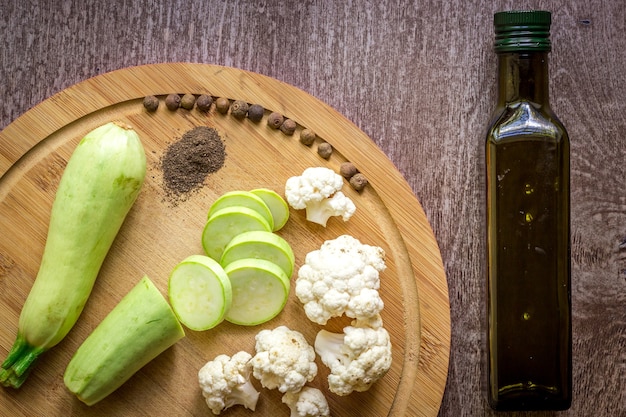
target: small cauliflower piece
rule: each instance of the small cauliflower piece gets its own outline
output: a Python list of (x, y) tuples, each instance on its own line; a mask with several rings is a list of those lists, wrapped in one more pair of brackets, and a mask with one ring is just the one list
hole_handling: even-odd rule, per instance
[(282, 398), (282, 402), (288, 405), (291, 411), (290, 417), (329, 417), (330, 415), (329, 405), (324, 395), (319, 389), (306, 386), (297, 392), (286, 392)]
[(308, 221), (319, 224), (325, 227), (330, 217), (341, 216), (344, 221), (349, 220), (356, 211), (356, 207), (350, 198), (340, 191), (343, 185), (343, 177), (331, 169), (323, 167), (309, 167), (299, 176), (295, 176), (288, 179), (285, 185), (285, 196), (289, 205), (296, 210), (306, 209), (306, 217)]
[(254, 377), (259, 380), (264, 387), (270, 389), (277, 389), (282, 393), (299, 391), (308, 382), (312, 381), (317, 373), (317, 366), (315, 362), (315, 351), (302, 334), (283, 325), (271, 330), (262, 330), (256, 336), (255, 355), (251, 360)]
[(337, 191), (334, 195), (319, 202), (315, 201), (308, 203), (306, 210), (306, 219), (311, 222), (326, 226), (327, 222), (330, 217), (341, 216), (344, 221), (346, 221), (350, 219), (356, 210), (356, 207), (350, 198), (346, 197), (341, 191)]
[(339, 317), (345, 313), (348, 317), (358, 319), (366, 319), (376, 316), (383, 309), (384, 305), (379, 293), (380, 281), (379, 273), (385, 270), (385, 253), (382, 248), (363, 244), (357, 239), (349, 235), (342, 235), (335, 239), (325, 241), (319, 249), (308, 253), (305, 258), (305, 262), (300, 268), (296, 280), (295, 294), (303, 305), (307, 317), (312, 321), (318, 324), (325, 325), (331, 317)]
[(383, 326), (380, 317), (367, 320), (354, 320), (351, 326), (344, 327), (344, 334), (333, 333), (322, 329), (318, 334), (315, 341), (315, 349), (322, 361), (330, 370), (328, 377), (329, 390), (337, 395), (344, 396), (348, 395), (354, 391), (361, 392), (366, 391), (387, 373), (391, 366), (392, 360), (392, 347), (389, 334)]
[(251, 361), (252, 355), (247, 352), (242, 351), (235, 354), (231, 357), (223, 354), (218, 356), (213, 360), (208, 362), (199, 370), (198, 375), (200, 387), (207, 404), (215, 416), (218, 415), (224, 410), (235, 405), (242, 405), (247, 408), (254, 411), (259, 397), (259, 393), (252, 384), (249, 379), (252, 369)]

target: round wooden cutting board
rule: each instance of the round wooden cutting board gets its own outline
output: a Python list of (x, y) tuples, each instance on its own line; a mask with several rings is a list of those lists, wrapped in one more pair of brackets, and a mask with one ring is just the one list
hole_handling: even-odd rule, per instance
[[(0, 393), (0, 414), (18, 416), (210, 416), (196, 379), (199, 368), (219, 354), (233, 354), (242, 349), (254, 354), (254, 337), (260, 330), (285, 325), (304, 334), (311, 344), (322, 327), (309, 321), (294, 293), (294, 284), (285, 310), (273, 320), (257, 327), (242, 327), (225, 322), (206, 332), (185, 331), (187, 336), (143, 368), (113, 394), (89, 408), (68, 392), (61, 379), (67, 363), (82, 341), (129, 290), (146, 274), (167, 297), (167, 279), (174, 266), (189, 255), (203, 253), (200, 239), (209, 206), (222, 192), (266, 187), (284, 195), (284, 181), (311, 166), (323, 166), (338, 171), (341, 163), (349, 160), (369, 179), (369, 185), (359, 193), (346, 182), (343, 190), (356, 204), (356, 214), (347, 222), (332, 217), (325, 228), (305, 221), (304, 212), (291, 209), (289, 223), (278, 232), (292, 245), (296, 256), (296, 272), (308, 252), (319, 248), (324, 241), (347, 233), (367, 244), (384, 248), (387, 268), (381, 275), (381, 292), (385, 305), (382, 316), (393, 343), (393, 364), (387, 375), (366, 392), (340, 397), (328, 392), (325, 367), (318, 359), (319, 373), (311, 385), (320, 388), (327, 396), (333, 416), (437, 416), (447, 377), (450, 342), (450, 317), (447, 284), (439, 250), (425, 214), (404, 178), (370, 138), (333, 109), (299, 89), (262, 75), (219, 66), (180, 63), (139, 66), (97, 76), (62, 91), (25, 113), (0, 133), (0, 359), (5, 358), (15, 339), (19, 314), (36, 275), (45, 242), (51, 206), (66, 163), (80, 139), (91, 130), (112, 120), (130, 124), (143, 140), (149, 168), (143, 189), (109, 252), (89, 300), (75, 327), (61, 343), (43, 355), (20, 390), (4, 389)], [(195, 126), (209, 126), (217, 129), (226, 148), (225, 166), (208, 176), (201, 187), (182, 199), (172, 200), (165, 187), (160, 162), (167, 148)], [(204, 94), (260, 104), (267, 110), (260, 123), (216, 112), (214, 104), (210, 111), (165, 109), (164, 100), (168, 93)], [(267, 390), (252, 380), (261, 393), (256, 412), (235, 406), (221, 414), (227, 416), (289, 416), (279, 392)], [(266, 125), (269, 112), (276, 112), (298, 123), (295, 133), (291, 136)], [(317, 133), (316, 143), (308, 147), (299, 142), (299, 132), (306, 127)], [(156, 112), (147, 112), (141, 102), (146, 95), (158, 96), (161, 104)], [(317, 154), (317, 145), (325, 140), (335, 149), (328, 161)], [(343, 318), (331, 320), (325, 328), (338, 331), (350, 322)]]

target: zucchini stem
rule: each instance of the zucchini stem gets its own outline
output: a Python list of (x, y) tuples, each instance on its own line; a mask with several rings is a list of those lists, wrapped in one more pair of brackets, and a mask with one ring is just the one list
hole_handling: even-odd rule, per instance
[(7, 357), (1, 365), (0, 374), (0, 383), (6, 387), (19, 388), (26, 379), (32, 366), (40, 355), (45, 351), (45, 349), (36, 347), (29, 344), (21, 334), (18, 335)]

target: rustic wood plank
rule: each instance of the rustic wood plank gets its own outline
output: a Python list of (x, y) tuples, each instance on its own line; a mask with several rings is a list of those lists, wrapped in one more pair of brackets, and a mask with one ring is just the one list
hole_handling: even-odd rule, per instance
[[(193, 61), (233, 66), (271, 76), (309, 92), (352, 120), (381, 147), (404, 175), (421, 202), (438, 240), (448, 277), (452, 320), (452, 347), (449, 376), (440, 416), (494, 415), (486, 406), (484, 391), (484, 279), (482, 134), (495, 97), (495, 58), (491, 51), (491, 14), (501, 6), (514, 6), (513, 2), (463, 1), (437, 2), (430, 0), (411, 5), (395, 0), (381, 2), (279, 1), (271, 0), (245, 4), (213, 1), (191, 2), (108, 1), (62, 2), (9, 0), (2, 2), (0, 25), (4, 47), (0, 49), (0, 91), (4, 99), (0, 111), (0, 129), (40, 101), (90, 76), (137, 64), (179, 61)], [(565, 3), (549, 1), (526, 1), (514, 5), (550, 8), (554, 11), (552, 67), (552, 103), (572, 138), (572, 170), (574, 345), (575, 374), (574, 405), (564, 416), (615, 416), (626, 413), (624, 344), (626, 336), (626, 204), (625, 192), (626, 106), (625, 48), (626, 12), (621, 2), (575, 0)]]

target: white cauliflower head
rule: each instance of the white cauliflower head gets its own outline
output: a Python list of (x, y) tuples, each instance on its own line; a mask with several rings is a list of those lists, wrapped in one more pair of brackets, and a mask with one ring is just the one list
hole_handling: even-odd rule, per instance
[(282, 399), (283, 403), (287, 404), (291, 411), (290, 417), (329, 417), (330, 415), (329, 405), (324, 395), (319, 389), (306, 386), (297, 392), (289, 392), (285, 393)]
[(335, 216), (341, 216), (344, 221), (348, 221), (356, 211), (356, 207), (350, 198), (340, 191), (343, 185), (343, 177), (331, 169), (323, 167), (309, 167), (299, 176), (295, 176), (288, 179), (285, 185), (285, 196), (289, 205), (296, 210), (306, 209), (307, 220), (325, 226), (329, 218)]
[(344, 314), (350, 318), (365, 319), (375, 316), (383, 309), (384, 305), (379, 293), (380, 281), (379, 273), (385, 269), (385, 254), (382, 248), (363, 244), (357, 239), (348, 235), (343, 235), (333, 240), (325, 241), (319, 249), (308, 253), (305, 258), (305, 263), (300, 267), (296, 281), (295, 294), (303, 305), (307, 316), (311, 321), (323, 325), (332, 317), (338, 317)]
[(223, 354), (218, 356), (213, 360), (206, 363), (198, 372), (199, 384), (206, 402), (208, 406), (215, 415), (219, 415), (224, 410), (235, 405), (242, 405), (254, 411), (259, 397), (259, 393), (252, 384), (249, 379), (252, 368), (250, 361), (252, 357), (249, 353), (241, 351), (231, 357)]
[(315, 349), (324, 364), (329, 367), (330, 371), (328, 378), (329, 390), (337, 395), (344, 396), (348, 395), (354, 391), (360, 392), (367, 391), (372, 385), (386, 374), (391, 367), (392, 359), (392, 347), (389, 334), (383, 326), (380, 318), (362, 321), (354, 320), (351, 326), (344, 327), (344, 334), (333, 333), (322, 329), (318, 334), (315, 341)]
[(251, 360), (254, 377), (259, 380), (264, 387), (270, 389), (277, 389), (282, 393), (299, 391), (306, 383), (312, 381), (317, 373), (317, 366), (315, 362), (315, 351), (302, 334), (285, 326), (280, 326), (272, 330), (262, 330), (256, 336), (255, 355)]

